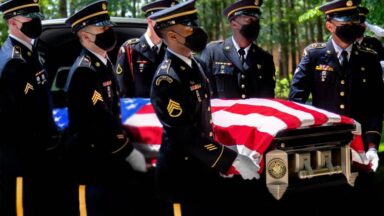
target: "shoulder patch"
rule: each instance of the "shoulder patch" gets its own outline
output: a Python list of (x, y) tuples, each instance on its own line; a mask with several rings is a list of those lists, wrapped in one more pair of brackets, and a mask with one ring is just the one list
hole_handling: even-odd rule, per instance
[(172, 77), (166, 75), (162, 75), (160, 76), (156, 79), (155, 84), (156, 86), (160, 86), (161, 82), (164, 81), (168, 82), (170, 85), (173, 81)]
[(134, 44), (139, 43), (140, 39), (138, 38), (133, 38), (128, 40), (123, 44), (126, 45), (130, 45)]
[(12, 53), (12, 58), (17, 58), (21, 59), (23, 58), (22, 55), (22, 50), (20, 46), (15, 45), (13, 48)]
[(91, 61), (90, 57), (86, 55), (80, 60), (79, 65), (79, 66), (90, 67), (92, 62)]
[(169, 69), (171, 64), (171, 60), (169, 59), (165, 59), (160, 66), (158, 70), (157, 74), (168, 74)]

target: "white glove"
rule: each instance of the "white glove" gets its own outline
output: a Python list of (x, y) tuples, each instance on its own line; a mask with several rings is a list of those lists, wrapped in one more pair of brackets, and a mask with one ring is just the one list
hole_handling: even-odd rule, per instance
[(369, 148), (367, 152), (366, 151), (366, 156), (371, 163), (372, 165), (372, 170), (375, 172), (377, 170), (379, 163), (379, 158), (377, 152), (378, 151), (374, 148)]
[(246, 180), (250, 180), (254, 178), (259, 179), (260, 177), (258, 173), (258, 172), (260, 168), (258, 164), (250, 159), (249, 157), (239, 154), (238, 155), (233, 164), (233, 165), (235, 168), (240, 174), (242, 178)]
[(130, 164), (133, 169), (133, 170), (141, 172), (146, 172), (147, 170), (146, 166), (146, 162), (143, 154), (137, 150), (135, 149), (134, 148), (130, 155), (127, 156), (125, 160)]

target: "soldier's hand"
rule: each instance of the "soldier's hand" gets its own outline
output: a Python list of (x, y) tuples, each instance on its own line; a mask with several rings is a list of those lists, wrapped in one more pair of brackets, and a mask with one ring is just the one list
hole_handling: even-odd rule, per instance
[(130, 164), (133, 169), (133, 170), (141, 172), (146, 172), (147, 170), (145, 158), (143, 154), (137, 150), (136, 149), (132, 149), (134, 150), (127, 156), (125, 160)]
[(242, 178), (246, 180), (250, 180), (254, 178), (259, 179), (260, 177), (258, 173), (258, 172), (260, 168), (258, 164), (257, 164), (248, 157), (243, 155), (239, 154), (235, 160), (233, 164), (233, 165), (235, 168), (240, 174)]
[(367, 152), (366, 151), (366, 155), (369, 161), (371, 162), (372, 166), (373, 167), (371, 167), (374, 172), (377, 170), (379, 163), (379, 158), (377, 152), (378, 151), (374, 148), (369, 148)]

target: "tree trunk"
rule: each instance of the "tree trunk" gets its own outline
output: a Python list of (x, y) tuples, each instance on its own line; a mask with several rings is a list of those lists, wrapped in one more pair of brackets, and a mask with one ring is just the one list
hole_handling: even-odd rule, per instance
[(60, 0), (59, 3), (59, 13), (60, 17), (67, 17), (67, 0)]
[(317, 37), (317, 41), (320, 42), (324, 41), (323, 34), (323, 18), (322, 16), (318, 16), (316, 22), (317, 20), (317, 31), (318, 29)]
[[(295, 19), (291, 18), (290, 21), (290, 42), (291, 68), (290, 72), (291, 72), (295, 71), (297, 64), (297, 58), (296, 54), (297, 50), (296, 43), (296, 38), (298, 38), (297, 29), (297, 27)], [(289, 0), (289, 7), (291, 11), (294, 11), (295, 9), (295, 4), (294, 0)]]
[(277, 0), (277, 21), (279, 28), (278, 30), (279, 34), (279, 66), (280, 76), (281, 78), (289, 76), (288, 75), (288, 53), (287, 40), (288, 42), (286, 31), (287, 33), (286, 25), (283, 20), (283, 13), (282, 9), (283, 5), (283, 0)]

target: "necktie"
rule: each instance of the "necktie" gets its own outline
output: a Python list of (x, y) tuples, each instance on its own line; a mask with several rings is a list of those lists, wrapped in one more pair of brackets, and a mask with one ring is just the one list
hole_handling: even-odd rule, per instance
[(244, 48), (240, 48), (238, 51), (239, 55), (240, 55), (240, 59), (242, 63), (243, 64), (244, 64), (245, 58), (245, 53)]
[(156, 45), (155, 44), (152, 48), (152, 49), (156, 56), (158, 53), (158, 46)]
[(348, 52), (345, 50), (343, 50), (341, 54), (342, 59), (341, 64), (343, 71), (344, 73), (348, 64)]

